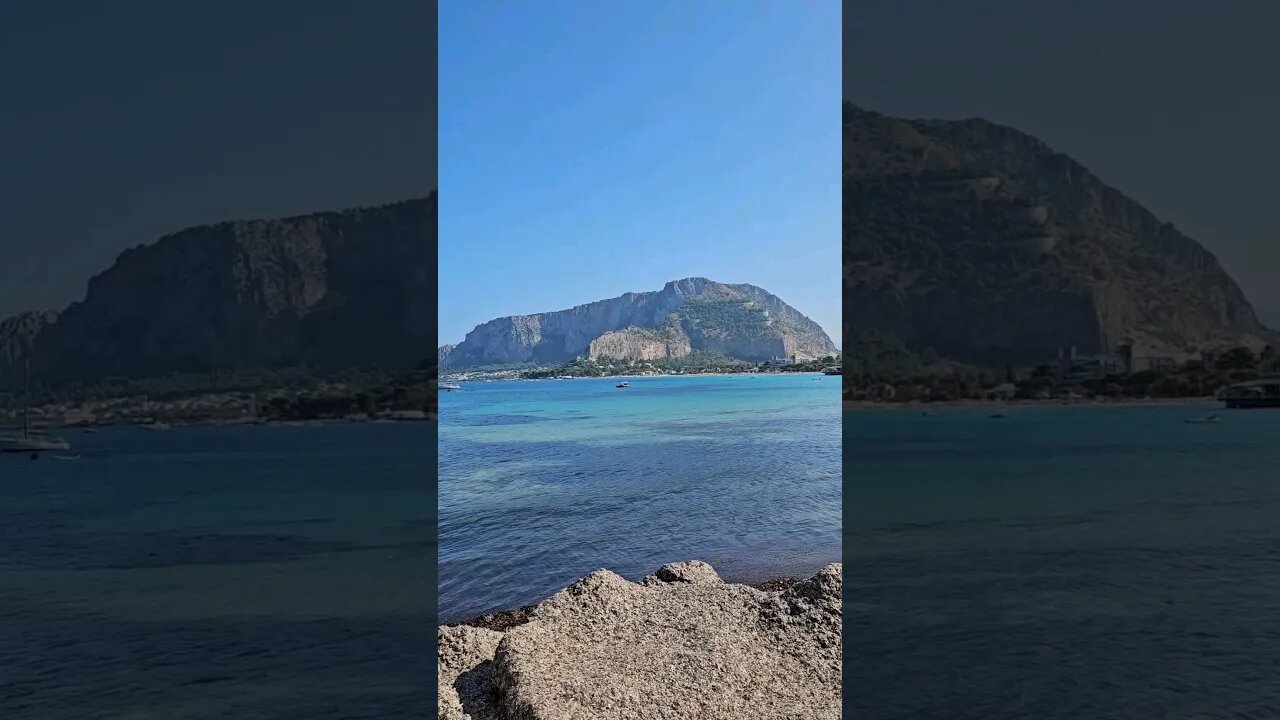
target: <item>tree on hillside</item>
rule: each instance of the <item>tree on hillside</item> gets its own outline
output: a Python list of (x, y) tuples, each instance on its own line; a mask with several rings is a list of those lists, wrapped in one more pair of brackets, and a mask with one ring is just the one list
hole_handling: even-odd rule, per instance
[(1257, 358), (1252, 349), (1242, 346), (1231, 349), (1223, 354), (1218, 360), (1219, 367), (1228, 370), (1246, 370), (1255, 368), (1257, 364)]

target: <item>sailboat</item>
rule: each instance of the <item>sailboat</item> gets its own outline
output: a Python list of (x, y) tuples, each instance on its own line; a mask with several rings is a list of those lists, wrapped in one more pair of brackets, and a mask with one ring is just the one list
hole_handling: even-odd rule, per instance
[(70, 444), (64, 439), (55, 435), (32, 432), (30, 425), (30, 410), (29, 406), (30, 388), (30, 363), (28, 357), (25, 362), (24, 380), (23, 430), (21, 436), (0, 438), (0, 452), (15, 453), (28, 453), (35, 455), (41, 452), (54, 452), (70, 450)]

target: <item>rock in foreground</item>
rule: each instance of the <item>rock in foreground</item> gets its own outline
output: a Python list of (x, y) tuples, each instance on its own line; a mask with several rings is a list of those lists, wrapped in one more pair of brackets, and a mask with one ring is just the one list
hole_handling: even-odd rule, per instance
[(503, 634), (484, 629), (463, 626), (439, 627), (438, 636), (438, 717), (442, 720), (501, 720), (502, 716), (494, 702), (492, 691), (492, 659)]
[[(441, 718), (494, 717), (506, 720), (716, 719), (763, 720), (840, 718), (841, 691), (841, 565), (834, 564), (783, 592), (764, 592), (742, 585), (724, 583), (706, 563), (681, 563), (664, 567), (636, 584), (606, 570), (594, 572), (539, 605), (531, 621), (507, 632), (496, 645), (490, 665), (486, 656), (495, 633), (466, 635), (471, 650), (459, 653), (457, 643), (465, 633), (461, 628), (441, 629)], [(492, 678), (490, 704), (481, 701), (471, 680)]]

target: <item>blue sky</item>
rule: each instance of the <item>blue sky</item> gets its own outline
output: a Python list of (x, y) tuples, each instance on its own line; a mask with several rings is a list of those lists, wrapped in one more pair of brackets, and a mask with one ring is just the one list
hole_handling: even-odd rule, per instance
[(669, 280), (692, 276), (761, 285), (818, 322), (840, 343), (840, 129), (841, 67), (840, 6), (836, 1), (508, 2), (441, 2), (439, 30), (440, 342), (459, 342), (475, 325), (498, 316), (555, 310), (632, 291), (656, 290)]

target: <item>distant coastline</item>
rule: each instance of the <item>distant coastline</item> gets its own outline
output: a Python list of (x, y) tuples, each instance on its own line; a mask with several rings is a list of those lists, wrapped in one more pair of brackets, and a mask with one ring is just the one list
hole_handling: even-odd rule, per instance
[(1020, 399), (1002, 400), (970, 399), (928, 402), (920, 401), (898, 402), (886, 401), (842, 400), (842, 409), (847, 411), (892, 410), (961, 409), (1022, 408), (1055, 408), (1064, 407), (1131, 406), (1142, 407), (1158, 405), (1165, 406), (1220, 406), (1221, 400), (1214, 397), (1184, 397), (1180, 398), (1089, 398), (1063, 399)]
[(446, 376), (442, 379), (451, 382), (466, 382), (471, 383), (489, 381), (530, 381), (534, 382), (552, 380), (598, 380), (621, 379), (640, 379), (648, 377), (718, 377), (744, 375), (777, 376), (796, 375), (813, 375), (824, 376), (821, 371), (776, 371), (772, 372), (740, 371), (692, 372), (675, 372), (625, 373), (605, 375), (583, 376), (563, 376), (534, 378), (516, 377), (468, 377)]

